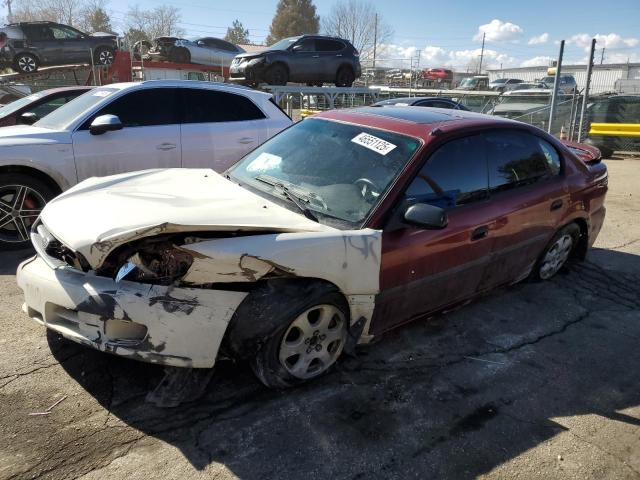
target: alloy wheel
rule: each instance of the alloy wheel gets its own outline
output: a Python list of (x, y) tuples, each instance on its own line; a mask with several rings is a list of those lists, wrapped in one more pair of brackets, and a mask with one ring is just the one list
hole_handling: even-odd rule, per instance
[(573, 248), (573, 240), (572, 236), (568, 234), (564, 234), (558, 238), (554, 244), (549, 248), (540, 265), (540, 278), (544, 280), (549, 279), (559, 271), (566, 262)]
[(36, 63), (35, 61), (32, 57), (26, 56), (18, 58), (18, 65), (21, 71), (28, 73), (32, 72), (36, 70)]
[(279, 351), (279, 360), (283, 367), (292, 375), (300, 379), (308, 379), (320, 375), (333, 365), (341, 354), (346, 338), (346, 319), (344, 313), (334, 305), (323, 304), (312, 307), (300, 315), (292, 322), (282, 338)]
[(41, 194), (32, 188), (22, 185), (10, 185), (8, 186), (0, 187), (0, 242), (15, 243), (28, 241), (30, 237), (30, 231), (31, 227), (41, 212), (46, 202)]
[(98, 60), (100, 64), (105, 65), (109, 65), (113, 63), (114, 57), (114, 56), (111, 51), (107, 50), (104, 50), (99, 53)]

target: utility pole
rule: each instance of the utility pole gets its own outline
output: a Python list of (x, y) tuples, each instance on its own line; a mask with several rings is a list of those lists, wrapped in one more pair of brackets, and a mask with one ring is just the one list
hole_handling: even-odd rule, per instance
[(581, 142), (583, 134), (583, 129), (586, 110), (588, 99), (593, 64), (596, 45), (596, 39), (593, 37), (590, 52), (589, 63), (587, 67), (586, 80), (585, 88), (583, 94), (583, 98), (582, 102), (577, 141)]
[(485, 39), (486, 33), (487, 32), (483, 33), (482, 43), (480, 59), (479, 63), (479, 67), (478, 74), (481, 74), (482, 69), (483, 57), (485, 43)]
[(600, 65), (604, 64), (603, 63), (605, 50), (605, 47), (603, 47), (601, 53)]
[(552, 131), (552, 124), (555, 114), (558, 93), (560, 82), (562, 64), (565, 41), (563, 39), (560, 44), (559, 56), (558, 57), (555, 75), (553, 91), (552, 93), (550, 111), (548, 128), (547, 130), (551, 135)]
[(373, 67), (375, 70), (376, 62), (377, 40), (378, 20), (378, 15), (376, 12), (375, 16), (374, 33), (373, 58)]
[(12, 21), (12, 11), (11, 4), (12, 0), (6, 0), (7, 10), (7, 19), (8, 23), (11, 23)]

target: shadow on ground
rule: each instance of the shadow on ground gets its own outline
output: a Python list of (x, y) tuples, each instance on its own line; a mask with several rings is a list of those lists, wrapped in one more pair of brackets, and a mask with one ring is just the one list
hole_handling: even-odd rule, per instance
[[(640, 336), (640, 256), (595, 249), (588, 262), (576, 265), (550, 282), (518, 285), (495, 293), (453, 313), (404, 327), (351, 358), (344, 358), (332, 373), (306, 386), (282, 392), (268, 390), (258, 383), (246, 366), (221, 361), (203, 399), (181, 407), (163, 410), (144, 403), (144, 397), (162, 376), (161, 368), (100, 354), (49, 335), (50, 348), (69, 374), (115, 417), (136, 430), (112, 427), (109, 422), (77, 443), (77, 459), (96, 450), (126, 453), (122, 447), (147, 434), (176, 446), (195, 468), (202, 469), (213, 462), (222, 463), (239, 478), (402, 478), (406, 477), (470, 479), (489, 471), (567, 429), (559, 418), (593, 414), (639, 427), (640, 421), (619, 411), (640, 404), (640, 351), (637, 347)], [(56, 466), (57, 475), (64, 476), (65, 464)], [(81, 472), (73, 463), (74, 475)]]

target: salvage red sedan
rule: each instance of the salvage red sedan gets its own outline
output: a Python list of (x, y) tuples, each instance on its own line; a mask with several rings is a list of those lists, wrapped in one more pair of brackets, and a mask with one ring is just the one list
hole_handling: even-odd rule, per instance
[(103, 351), (140, 360), (181, 367), (211, 368), (220, 355), (249, 359), (258, 377), (269, 387), (290, 386), (321, 375), (336, 362), (341, 353), (401, 324), (453, 307), (494, 288), (526, 279), (549, 280), (572, 257), (583, 258), (599, 233), (605, 214), (606, 166), (598, 161), (584, 162), (558, 140), (535, 127), (509, 120), (462, 111), (412, 107), (387, 107), (325, 112), (297, 123), (265, 143), (220, 176), (211, 169), (152, 170), (86, 180), (47, 204), (31, 235), (38, 255), (19, 266), (18, 282), (25, 294), (25, 312), (38, 322), (72, 340)]

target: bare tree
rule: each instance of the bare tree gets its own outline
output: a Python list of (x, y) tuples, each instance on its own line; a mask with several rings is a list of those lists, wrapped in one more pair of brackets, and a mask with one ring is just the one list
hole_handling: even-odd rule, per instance
[(324, 33), (349, 40), (360, 53), (361, 59), (366, 60), (373, 57), (374, 45), (387, 42), (393, 36), (393, 29), (385, 23), (372, 2), (368, 0), (339, 0), (333, 6), (329, 14), (322, 18), (322, 26)]
[(147, 38), (151, 40), (158, 37), (165, 36), (180, 36), (184, 35), (184, 30), (179, 26), (181, 19), (180, 11), (177, 7), (164, 5), (148, 10), (144, 10), (136, 5), (131, 7), (127, 13), (125, 22), (127, 30), (143, 32)]
[(16, 4), (12, 14), (12, 19), (14, 22), (43, 20), (57, 22), (74, 26), (78, 24), (82, 15), (83, 4), (83, 0), (22, 0)]

